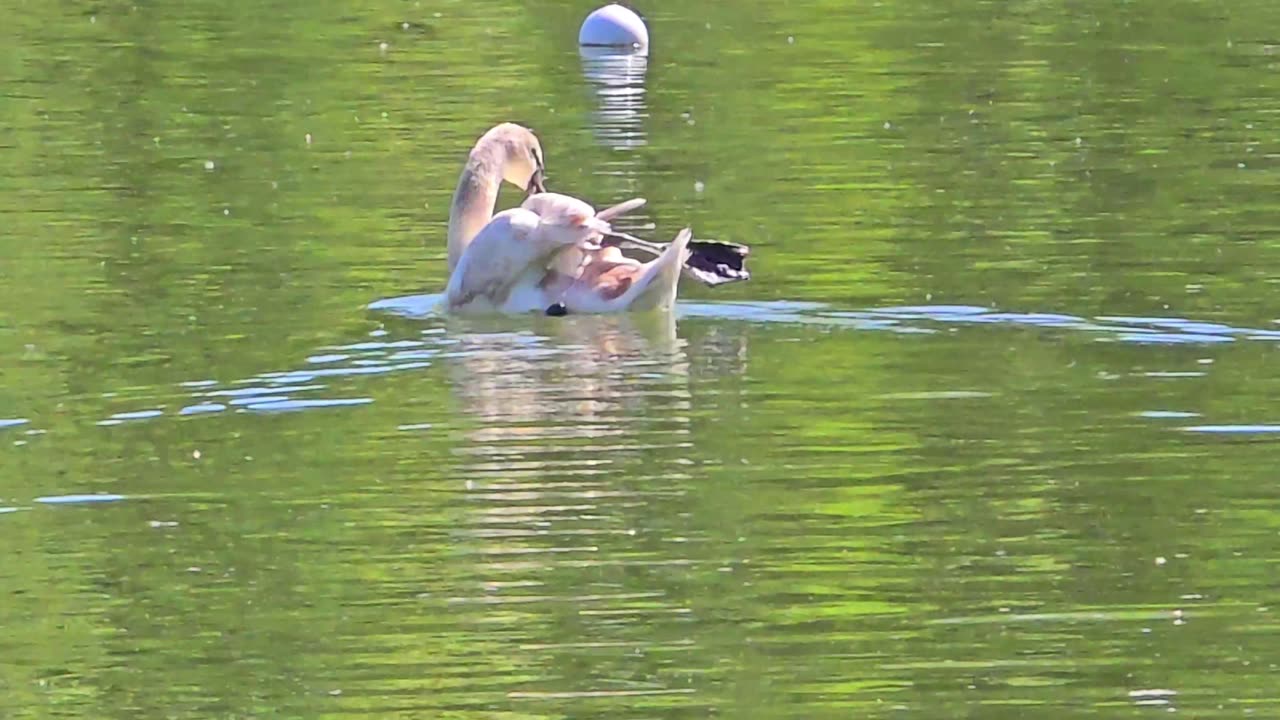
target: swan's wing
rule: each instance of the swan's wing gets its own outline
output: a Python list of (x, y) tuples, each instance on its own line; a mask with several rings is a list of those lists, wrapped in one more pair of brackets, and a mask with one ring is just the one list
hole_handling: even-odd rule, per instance
[(522, 203), (520, 207), (530, 211), (541, 217), (560, 215), (571, 213), (592, 216), (596, 214), (594, 208), (583, 200), (564, 194), (549, 192), (544, 192), (528, 196)]
[(647, 201), (643, 198), (633, 198), (600, 211), (596, 213), (596, 218), (606, 221), (610, 221), (622, 215), (637, 209), (645, 205)]
[(587, 210), (600, 220), (608, 222), (615, 218), (644, 206), (646, 202), (645, 198), (634, 198), (615, 205), (597, 212), (586, 202), (572, 196), (550, 192), (530, 194), (522, 203), (521, 207), (542, 216), (562, 212), (571, 208)]
[(484, 300), (498, 306), (504, 301), (512, 286), (536, 258), (536, 249), (528, 237), (538, 228), (539, 220), (537, 214), (518, 208), (514, 208), (497, 214), (476, 236), (464, 251), (452, 273), (446, 291), (446, 296), (450, 305), (456, 307), (468, 305), (478, 300)]
[[(630, 235), (609, 229), (607, 223), (646, 204), (645, 198), (634, 198), (596, 212), (582, 200), (562, 194), (548, 192), (528, 196), (521, 207), (537, 214), (546, 222), (556, 222), (555, 218), (571, 215), (576, 217), (589, 210), (596, 219), (604, 224), (595, 228), (606, 236), (604, 244), (634, 249), (655, 257), (660, 256), (667, 246), (649, 242)], [(750, 273), (745, 264), (750, 247), (740, 244), (708, 240), (691, 240), (688, 244), (688, 255), (683, 267), (684, 274), (708, 286), (714, 286), (750, 279)], [(582, 254), (562, 253), (553, 266), (560, 272), (569, 273), (585, 259)]]

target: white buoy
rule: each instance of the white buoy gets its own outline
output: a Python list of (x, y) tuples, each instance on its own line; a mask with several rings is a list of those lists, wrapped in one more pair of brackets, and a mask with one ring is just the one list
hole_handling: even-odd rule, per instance
[(649, 43), (648, 31), (642, 19), (632, 10), (617, 4), (610, 4), (594, 11), (585, 19), (580, 29), (579, 38), (579, 46), (601, 46), (621, 48), (642, 52), (646, 51)]

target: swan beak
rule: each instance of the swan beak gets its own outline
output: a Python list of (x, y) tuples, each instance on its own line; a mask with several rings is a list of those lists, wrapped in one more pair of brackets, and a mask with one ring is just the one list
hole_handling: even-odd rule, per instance
[(546, 192), (544, 181), (542, 168), (536, 168), (530, 178), (526, 190), (526, 196)]

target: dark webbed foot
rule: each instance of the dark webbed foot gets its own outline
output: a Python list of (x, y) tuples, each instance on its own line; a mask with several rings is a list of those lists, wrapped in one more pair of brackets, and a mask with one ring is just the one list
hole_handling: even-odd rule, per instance
[[(750, 251), (747, 245), (710, 240), (691, 240), (686, 247), (689, 255), (684, 264), (683, 272), (710, 287), (750, 279), (750, 273), (745, 266), (746, 258)], [(609, 231), (601, 244), (608, 246), (635, 249), (653, 256), (659, 256), (669, 246), (649, 242), (623, 232)]]
[(688, 244), (690, 255), (685, 264), (687, 271), (706, 285), (711, 286), (749, 279), (751, 274), (744, 265), (750, 249), (746, 246), (732, 243), (714, 241), (694, 240)]
[(562, 302), (558, 302), (551, 305), (546, 309), (545, 314), (552, 317), (562, 317), (567, 315), (568, 311), (566, 305)]

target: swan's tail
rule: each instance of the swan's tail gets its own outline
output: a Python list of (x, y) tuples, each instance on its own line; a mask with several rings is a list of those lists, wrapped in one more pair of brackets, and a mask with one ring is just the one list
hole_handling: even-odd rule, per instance
[(628, 291), (624, 302), (626, 307), (635, 310), (671, 309), (675, 303), (678, 285), (684, 263), (687, 257), (689, 243), (693, 237), (690, 228), (684, 228), (656, 259), (644, 265), (643, 269)]

